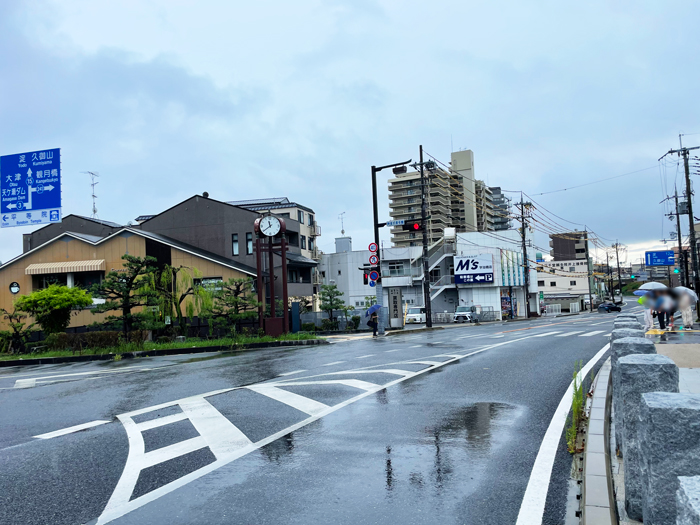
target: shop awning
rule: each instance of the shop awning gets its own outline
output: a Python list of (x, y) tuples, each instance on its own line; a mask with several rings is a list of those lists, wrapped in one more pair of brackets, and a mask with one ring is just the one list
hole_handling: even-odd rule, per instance
[(32, 275), (76, 272), (101, 271), (105, 270), (105, 260), (88, 260), (86, 261), (73, 261), (46, 263), (31, 264), (25, 268), (25, 275)]

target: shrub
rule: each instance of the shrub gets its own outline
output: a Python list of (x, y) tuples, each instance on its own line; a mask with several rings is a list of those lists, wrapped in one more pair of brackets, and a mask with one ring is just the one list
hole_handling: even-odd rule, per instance
[(361, 321), (361, 317), (357, 315), (353, 315), (351, 319), (351, 320), (354, 325), (353, 329), (357, 329), (359, 326)]
[(157, 343), (168, 343), (172, 342), (172, 338), (168, 336), (158, 336), (156, 340)]
[(329, 331), (338, 330), (339, 325), (338, 321), (332, 321), (329, 319), (323, 319), (322, 322), (322, 327), (321, 327), (323, 331)]
[(313, 323), (302, 323), (301, 327), (302, 331), (309, 332), (314, 332), (316, 329), (316, 325)]

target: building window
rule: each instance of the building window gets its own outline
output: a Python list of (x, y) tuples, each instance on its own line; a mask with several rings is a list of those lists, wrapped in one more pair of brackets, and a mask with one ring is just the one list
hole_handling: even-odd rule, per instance
[(73, 287), (79, 287), (85, 289), (90, 289), (94, 284), (98, 284), (101, 282), (104, 272), (100, 271), (95, 271), (91, 272), (78, 272), (74, 273)]
[(571, 286), (575, 286), (576, 285), (576, 281), (575, 280), (571, 280), (570, 283)]
[(300, 277), (299, 279), (299, 274), (298, 270), (294, 269), (289, 269), (288, 272), (288, 282), (291, 283), (297, 283), (301, 282)]
[(556, 287), (556, 283), (555, 281), (551, 281), (550, 283), (550, 287)]
[(304, 224), (304, 212), (300, 210), (297, 211), (298, 215), (298, 221), (300, 224)]
[(277, 215), (284, 218), (290, 218), (290, 214), (288, 213), (281, 213)]
[(338, 276), (342, 275), (341, 274), (341, 270), (338, 270)]
[(403, 261), (396, 262), (389, 262), (389, 276), (401, 276), (405, 275), (405, 267)]
[(302, 235), (300, 237), (300, 248), (302, 249), (306, 249), (306, 236)]
[(239, 255), (239, 249), (238, 234), (232, 234), (232, 255), (235, 256)]
[(247, 232), (249, 233), (246, 233), (246, 253), (249, 255), (253, 253), (253, 235), (251, 232)]
[(544, 287), (545, 285), (545, 281), (543, 280), (537, 282), (539, 288), (540, 287)]
[(574, 266), (570, 266), (572, 267), (569, 267), (569, 271), (572, 272), (576, 271), (576, 268)]
[(326, 272), (324, 271), (319, 272), (321, 273), (321, 277), (325, 279), (326, 275)]
[(310, 237), (308, 241), (309, 250), (313, 251), (314, 249), (314, 239)]
[(407, 203), (411, 204), (414, 203), (415, 203), (415, 198), (411, 197), (407, 199)]
[(309, 214), (308, 217), (308, 224), (309, 226), (313, 226), (314, 224), (314, 216), (311, 214)]

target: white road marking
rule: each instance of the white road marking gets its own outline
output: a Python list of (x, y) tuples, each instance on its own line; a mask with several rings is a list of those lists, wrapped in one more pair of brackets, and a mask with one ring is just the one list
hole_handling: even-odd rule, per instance
[(335, 361), (337, 362), (333, 362), (322, 365), (320, 366), (331, 366), (344, 363), (346, 361)]
[(188, 418), (184, 412), (174, 414), (170, 415), (159, 418), (149, 420), (136, 424), (137, 429), (142, 432), (148, 430), (176, 422)]
[(234, 425), (222, 414), (217, 410), (203, 397), (190, 398), (182, 402), (180, 406), (187, 417), (206, 442), (210, 449), (218, 459), (227, 457), (240, 448), (251, 444), (252, 442)]
[[(556, 410), (545, 434), (533, 467), (520, 509), (516, 525), (541, 525), (553, 466), (554, 462), (571, 404), (573, 389), (573, 381), (567, 389)], [(587, 375), (590, 370), (603, 356), (610, 347), (607, 343), (579, 372), (579, 380)]]
[(583, 334), (582, 334), (578, 337), (589, 337), (606, 332), (604, 330), (600, 330), (598, 331), (594, 331)]
[(608, 323), (612, 321), (613, 320), (607, 320), (605, 321), (591, 324), (590, 326), (595, 326)]
[(49, 439), (76, 432), (86, 429), (98, 426), (110, 422), (107, 420), (97, 420), (91, 422), (82, 424), (43, 434), (32, 437), (42, 439)]
[(428, 342), (428, 344), (441, 344), (444, 342), (440, 341), (432, 341)]
[(464, 339), (478, 337), (484, 334), (474, 334), (472, 335), (463, 336), (456, 338), (459, 339)]
[(425, 345), (417, 344), (419, 345), (414, 345), (409, 348), (419, 348), (424, 346)]
[(535, 335), (532, 337), (543, 337), (547, 336), (561, 333), (561, 331), (553, 331), (552, 332), (548, 332), (541, 334)]
[(275, 386), (263, 385), (254, 385), (247, 387), (248, 389), (266, 396), (272, 399), (276, 400), (312, 416), (316, 415), (329, 408), (329, 406), (311, 399), (282, 389)]
[[(142, 435), (132, 417), (183, 403), (191, 399), (204, 398), (232, 391), (237, 388), (226, 388), (191, 397), (137, 410), (117, 416), (125, 427), (129, 441), (129, 452), (125, 469), (108, 503), (97, 521), (97, 525), (103, 525), (121, 517), (217, 469), (317, 420), (375, 393), (417, 376), (467, 357), (481, 353), (487, 350), (527, 339), (532, 336), (527, 336), (520, 338), (494, 344), (441, 363), (435, 367), (431, 367), (415, 372), (410, 372), (391, 369), (377, 370), (357, 370), (319, 375), (334, 375), (344, 373), (374, 373), (378, 372), (395, 373), (402, 376), (383, 385), (379, 385), (360, 394), (275, 433), (257, 442), (239, 449), (232, 453), (226, 458), (219, 458), (215, 461), (182, 477), (134, 499), (130, 499), (141, 469), (127, 468), (132, 463), (142, 464), (145, 446)], [(283, 386), (289, 381), (296, 381), (307, 378), (281, 380), (273, 385)], [(160, 419), (163, 423), (168, 420), (167, 416)]]
[(504, 338), (506, 336), (504, 335), (498, 335), (490, 337), (490, 339)]
[(308, 385), (339, 384), (344, 385), (368, 391), (377, 388), (379, 385), (369, 382), (353, 379), (349, 379), (345, 380), (336, 380), (314, 381), (297, 381), (290, 383), (280, 383), (279, 386), (295, 386), (293, 385), (302, 386)]
[(568, 332), (557, 335), (555, 336), (558, 337), (564, 337), (571, 336), (577, 334), (583, 333), (583, 331), (575, 331), (571, 332)]
[(139, 367), (130, 367), (114, 370), (105, 370), (84, 372), (68, 374), (62, 374), (47, 376), (43, 376), (32, 378), (22, 379), (15, 381), (15, 388), (26, 388), (33, 387), (40, 383), (43, 384), (52, 382), (57, 378), (62, 378), (82, 376), (101, 374), (107, 374), (122, 373), (140, 371), (147, 371), (151, 368)]
[(608, 333), (607, 335), (606, 333), (604, 337), (610, 337), (611, 335), (611, 333)]
[(304, 372), (307, 370), (305, 369), (299, 369), (301, 370), (297, 370), (280, 374), (279, 373), (279, 377), (282, 377), (291, 375), (299, 373)]
[(370, 354), (368, 355), (367, 355), (356, 357), (356, 359), (362, 359), (374, 356), (374, 354)]
[(434, 361), (420, 360), (417, 360), (413, 361), (407, 361), (402, 364), (419, 364), (431, 366), (436, 366), (440, 364), (442, 364), (442, 362)]
[(402, 350), (400, 349), (394, 349), (392, 350), (388, 350), (384, 352), (386, 353), (391, 353), (396, 352)]

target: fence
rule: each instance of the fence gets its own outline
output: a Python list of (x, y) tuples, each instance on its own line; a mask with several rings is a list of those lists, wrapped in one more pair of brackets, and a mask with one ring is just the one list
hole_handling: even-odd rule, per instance
[(570, 303), (569, 308), (569, 312), (572, 313), (579, 313), (580, 311), (580, 303), (576, 302), (577, 303)]
[(557, 315), (561, 314), (561, 305), (559, 304), (549, 304), (551, 305), (546, 305), (545, 310), (545, 314), (548, 315)]
[[(348, 320), (350, 320), (356, 315), (360, 317), (360, 323), (357, 329), (360, 330), (370, 330), (370, 327), (366, 324), (369, 318), (365, 316), (366, 309), (362, 310), (353, 310), (349, 312), (346, 317), (343, 311), (338, 310), (333, 312), (334, 321), (338, 322), (338, 330), (347, 330)], [(313, 323), (318, 328), (323, 327), (323, 319), (329, 319), (328, 313), (324, 311), (325, 312), (308, 312), (301, 315), (301, 324)], [(382, 313), (383, 319), (388, 320), (389, 316), (388, 307), (382, 307)]]

